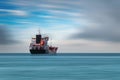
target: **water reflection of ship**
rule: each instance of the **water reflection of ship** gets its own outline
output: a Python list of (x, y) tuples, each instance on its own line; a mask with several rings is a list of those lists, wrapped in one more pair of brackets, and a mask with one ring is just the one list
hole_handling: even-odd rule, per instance
[(50, 46), (48, 45), (49, 37), (48, 36), (42, 37), (42, 36), (39, 31), (39, 34), (36, 35), (36, 38), (32, 38), (32, 40), (30, 44), (29, 51), (30, 49), (31, 54), (51, 54), (51, 53), (55, 54), (57, 52), (58, 48), (59, 47), (55, 47), (51, 45)]

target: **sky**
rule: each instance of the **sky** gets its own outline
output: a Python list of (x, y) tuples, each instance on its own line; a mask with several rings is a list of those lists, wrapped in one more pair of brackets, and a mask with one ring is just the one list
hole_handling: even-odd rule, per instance
[(33, 36), (37, 34), (39, 29), (41, 33), (49, 36), (50, 38), (49, 44), (54, 46), (58, 46), (59, 47), (58, 52), (61, 53), (102, 53), (107, 52), (109, 53), (120, 52), (120, 0), (0, 0), (0, 53), (29, 53), (29, 45)]

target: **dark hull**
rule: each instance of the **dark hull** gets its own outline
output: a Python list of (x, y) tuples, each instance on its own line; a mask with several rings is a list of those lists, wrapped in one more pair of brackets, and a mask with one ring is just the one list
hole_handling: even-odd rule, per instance
[(30, 53), (33, 54), (47, 54), (49, 53), (45, 51), (47, 50), (30, 50)]

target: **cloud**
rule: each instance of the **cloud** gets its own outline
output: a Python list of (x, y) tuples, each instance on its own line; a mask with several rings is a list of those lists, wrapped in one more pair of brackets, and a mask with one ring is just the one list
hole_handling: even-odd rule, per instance
[[(11, 0), (3, 3), (7, 3), (8, 7), (4, 6), (3, 5), (3, 9), (0, 9), (0, 11), (4, 16), (1, 17), (2, 24), (4, 24), (8, 25), (9, 29), (14, 31), (10, 32), (7, 27), (3, 26), (0, 26), (0, 36), (2, 35), (3, 38), (0, 38), (0, 45), (2, 44), (12, 44), (16, 42), (16, 40), (14, 40), (10, 34), (11, 33), (13, 34), (15, 39), (20, 40), (26, 44), (14, 44), (14, 46), (8, 45), (4, 45), (6, 47), (2, 49), (3, 45), (0, 47), (1, 51), (6, 52), (6, 50), (3, 50), (8, 47), (6, 46), (10, 47), (8, 51), (9, 52), (10, 52), (12, 48), (13, 52), (16, 46), (17, 48), (16, 52), (20, 52), (22, 48), (19, 47), (23, 46), (27, 47), (23, 50), (25, 51), (29, 50), (27, 49), (29, 45), (31, 37), (31, 35), (34, 35), (39, 27), (42, 31), (42, 33), (50, 33), (57, 44), (60, 45), (59, 50), (65, 52), (69, 52), (74, 51), (72, 52), (91, 51), (120, 51), (119, 48), (120, 43), (113, 43), (116, 42), (120, 42), (120, 36), (119, 38), (120, 32), (120, 15), (119, 17), (120, 12), (119, 7), (120, 1), (118, 0), (74, 0), (76, 1), (70, 0), (28, 0), (30, 1), (24, 0)], [(70, 34), (70, 39), (65, 39), (69, 36)], [(8, 9), (9, 5), (13, 6), (9, 8)], [(23, 16), (28, 16), (26, 17), (21, 17)], [(112, 41), (113, 42), (108, 42), (108, 41)]]
[(0, 45), (9, 44), (18, 43), (18, 41), (14, 40), (12, 36), (10, 35), (10, 31), (7, 29), (8, 28), (2, 25), (0, 25)]
[[(37, 11), (47, 11), (45, 12), (50, 14), (44, 15), (38, 14), (34, 14), (35, 16), (39, 16), (39, 18), (49, 18), (49, 21), (56, 20), (62, 18), (62, 19), (71, 21), (71, 23), (76, 23), (75, 27), (78, 27), (78, 25), (80, 26), (80, 30), (76, 33), (72, 35), (72, 38), (78, 38), (96, 40), (110, 41), (117, 42), (115, 41), (119, 42), (120, 40), (119, 34), (120, 34), (119, 28), (120, 22), (119, 23), (120, 19), (119, 13), (120, 15), (119, 7), (120, 1), (118, 0), (111, 0), (107, 1), (103, 0), (78, 0), (74, 1), (70, 0), (63, 1), (65, 0), (47, 1), (42, 0), (38, 1), (39, 0), (23, 1), (25, 0), (17, 1), (17, 2), (13, 0), (13, 4), (18, 6), (24, 9), (29, 9), (27, 10), (32, 12)], [(16, 14), (19, 13), (21, 14), (19, 15), (25, 15), (26, 13), (19, 11), (11, 11)], [(83, 31), (81, 34), (81, 26)]]
[(8, 12), (12, 14), (12, 15), (21, 16), (27, 16), (29, 14), (25, 11), (21, 10), (16, 10), (4, 9), (0, 9), (0, 12)]
[[(111, 0), (107, 1), (103, 0), (81, 0), (80, 6), (84, 8), (83, 13), (86, 16), (82, 17), (87, 20), (85, 21), (89, 21), (90, 24), (86, 27), (83, 29), (82, 27), (83, 31), (84, 32), (79, 32), (79, 31), (71, 36), (71, 38), (81, 39), (92, 40), (98, 40), (98, 41), (100, 40), (105, 41), (120, 42), (120, 15), (119, 16), (120, 12), (119, 8), (120, 6), (120, 1), (118, 0)], [(85, 25), (81, 25), (80, 27), (83, 26), (87, 26)], [(81, 30), (81, 29), (82, 28), (78, 29)]]
[[(70, 1), (59, 0), (61, 1), (57, 0), (54, 1), (50, 0), (52, 1), (46, 0), (48, 1), (44, 0), (46, 1), (42, 0), (32, 0), (28, 1), (20, 0), (21, 1), (12, 0), (11, 4), (17, 6), (21, 7), (19, 8), (32, 12), (30, 13), (38, 11), (39, 12), (40, 11), (41, 12), (46, 11), (48, 15), (49, 12), (49, 15), (47, 16), (51, 16), (59, 18), (64, 17), (68, 17), (66, 18), (81, 16), (81, 14), (79, 12), (79, 8), (78, 7), (74, 7), (75, 5), (71, 3), (75, 1), (68, 0)], [(34, 14), (36, 15), (40, 15), (40, 14)], [(41, 16), (45, 16), (43, 15), (41, 15)]]

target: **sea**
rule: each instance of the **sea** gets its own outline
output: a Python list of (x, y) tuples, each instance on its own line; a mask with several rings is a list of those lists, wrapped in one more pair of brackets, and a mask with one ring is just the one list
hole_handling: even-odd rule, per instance
[(0, 53), (0, 80), (120, 80), (120, 53), (64, 53), (52, 54), (36, 55), (32, 55), (29, 53)]

